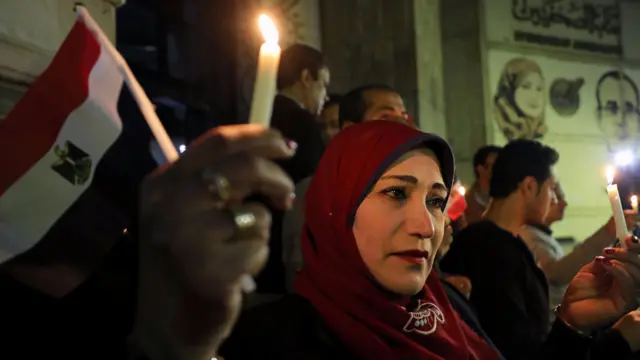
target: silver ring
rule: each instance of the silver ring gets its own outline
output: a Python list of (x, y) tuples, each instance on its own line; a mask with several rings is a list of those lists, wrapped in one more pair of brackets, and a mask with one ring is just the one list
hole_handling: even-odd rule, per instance
[(224, 176), (218, 173), (213, 172), (211, 169), (208, 168), (203, 171), (202, 175), (202, 179), (205, 183), (207, 187), (207, 191), (211, 194), (214, 199), (216, 206), (223, 207), (229, 200), (231, 196), (231, 188), (229, 180)]

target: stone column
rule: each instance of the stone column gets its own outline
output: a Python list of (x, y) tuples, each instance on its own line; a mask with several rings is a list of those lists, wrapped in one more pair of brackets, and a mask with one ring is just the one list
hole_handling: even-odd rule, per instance
[(408, 111), (415, 117), (417, 113), (417, 84), (416, 53), (413, 10), (413, 1), (376, 0), (358, 1), (324, 0), (320, 2), (322, 48), (332, 72), (331, 91), (343, 93), (363, 84), (377, 82), (385, 83), (397, 89), (403, 95)]
[(473, 155), (478, 148), (486, 144), (488, 139), (485, 123), (485, 98), (483, 78), (484, 70), (484, 58), (481, 43), (481, 21), (479, 0), (447, 0), (441, 2), (442, 50), (444, 77), (444, 94), (446, 106), (445, 116), (446, 120), (447, 137), (453, 148), (456, 159), (457, 171), (464, 184), (470, 185), (474, 178), (472, 162)]
[(332, 73), (331, 91), (343, 93), (358, 86), (375, 82), (381, 82), (396, 88), (403, 96), (407, 109), (419, 122), (422, 129), (440, 134), (446, 137), (446, 127), (444, 121), (444, 104), (442, 92), (442, 66), (439, 15), (439, 0), (415, 0), (411, 1), (379, 0), (355, 1), (325, 0), (319, 2), (321, 15), (321, 28), (322, 50), (326, 54)]
[(417, 115), (420, 120), (421, 129), (425, 131), (435, 133), (445, 138), (449, 136), (446, 118), (444, 88), (442, 42), (440, 11), (441, 0), (414, 0), (415, 44), (416, 42), (417, 95), (418, 111)]

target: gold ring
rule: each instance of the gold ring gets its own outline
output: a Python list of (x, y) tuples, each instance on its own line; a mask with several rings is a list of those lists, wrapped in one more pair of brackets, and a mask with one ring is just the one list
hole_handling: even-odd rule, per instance
[(238, 206), (227, 209), (232, 214), (234, 221), (236, 227), (239, 232), (244, 232), (252, 228), (256, 225), (257, 221), (255, 214), (250, 211), (245, 210)]
[(221, 207), (227, 203), (231, 196), (230, 182), (226, 177), (207, 168), (202, 174), (202, 178), (205, 183), (207, 187), (207, 191), (213, 196), (216, 206)]

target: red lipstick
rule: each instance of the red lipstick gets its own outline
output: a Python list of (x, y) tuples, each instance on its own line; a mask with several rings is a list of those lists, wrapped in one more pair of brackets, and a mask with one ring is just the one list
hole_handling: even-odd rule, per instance
[(393, 253), (393, 255), (398, 257), (403, 260), (415, 264), (425, 264), (429, 256), (429, 252), (425, 251), (413, 250), (405, 251), (401, 252)]

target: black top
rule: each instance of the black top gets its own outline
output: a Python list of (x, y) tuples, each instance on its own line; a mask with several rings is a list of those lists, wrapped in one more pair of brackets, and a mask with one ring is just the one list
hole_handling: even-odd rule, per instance
[[(135, 316), (137, 283), (137, 245), (133, 238), (124, 237), (110, 253), (103, 267), (99, 269), (83, 284), (70, 294), (60, 299), (51, 298), (29, 288), (4, 275), (0, 275), (0, 326), (2, 330), (2, 359), (82, 359), (129, 360), (128, 342)], [(290, 294), (278, 301), (260, 306), (243, 313), (230, 338), (224, 345), (221, 354), (227, 354), (228, 360), (243, 359), (310, 359), (346, 359), (353, 358), (339, 340), (332, 335), (313, 306), (303, 298)], [(592, 343), (591, 360), (608, 359), (626, 359), (630, 352), (628, 345), (617, 331), (608, 331), (594, 342), (577, 335), (557, 322), (546, 343), (547, 351), (542, 359), (586, 359), (587, 346)], [(475, 317), (471, 309), (449, 294), (452, 305), (468, 325), (477, 331), (479, 326), (468, 320)], [(454, 289), (445, 285), (447, 292)]]
[(123, 238), (112, 250), (103, 266), (99, 269), (85, 282), (69, 294), (59, 299), (45, 295), (22, 284), (7, 275), (0, 273), (0, 326), (3, 330), (0, 342), (3, 359), (99, 359), (112, 360), (127, 359), (128, 347), (128, 337), (131, 332), (136, 308), (137, 274), (137, 248), (133, 239)]
[[(273, 113), (271, 120), (271, 127), (279, 130), (285, 138), (295, 141), (298, 145), (295, 155), (290, 159), (277, 162), (292, 179), (295, 184), (311, 176), (315, 171), (324, 151), (325, 146), (322, 137), (322, 129), (320, 124), (313, 115), (291, 99), (281, 95), (275, 97)], [(284, 215), (282, 211), (269, 206), (269, 202), (260, 198), (269, 208), (272, 214), (272, 225), (270, 235), (270, 250), (268, 262), (264, 270), (256, 279), (257, 291), (261, 293), (284, 294), (286, 290), (285, 281), (285, 270), (282, 258), (282, 230)]]
[(472, 224), (459, 233), (453, 242), (449, 251), (441, 261), (440, 265), (443, 271), (466, 276), (471, 280), (472, 288), (470, 300), (477, 313), (483, 328), (501, 351), (509, 359), (517, 359), (534, 358), (545, 339), (549, 328), (548, 305), (548, 289), (545, 275), (536, 264), (532, 254), (522, 239), (486, 220)]
[(257, 306), (243, 312), (234, 328), (231, 337), (226, 340), (218, 353), (226, 360), (298, 360), (353, 359), (354, 357), (328, 329), (325, 325), (320, 315), (307, 300), (297, 295), (291, 294), (273, 302)]
[[(453, 285), (445, 281), (440, 277), (442, 285), (453, 308), (467, 325), (486, 342), (495, 349), (497, 349), (495, 345), (486, 333), (482, 327), (476, 313), (475, 312), (464, 295)], [(501, 354), (500, 353), (501, 359), (504, 359)]]
[[(326, 326), (320, 315), (310, 302), (296, 294), (290, 294), (276, 301), (258, 306), (243, 312), (231, 335), (223, 345), (219, 353), (225, 360), (292, 360), (307, 359), (311, 360), (330, 359), (357, 359)], [(524, 350), (507, 359), (520, 359), (529, 358), (549, 360), (584, 360), (625, 359), (631, 354), (628, 345), (617, 331), (608, 331), (602, 336), (594, 340), (580, 336), (557, 321), (554, 325), (546, 342), (534, 357), (529, 357)]]
[(298, 146), (296, 153), (292, 158), (279, 163), (285, 171), (292, 179), (294, 183), (297, 183), (313, 174), (324, 152), (325, 146), (322, 136), (322, 128), (320, 123), (311, 113), (304, 109), (292, 99), (282, 95), (277, 95), (275, 99), (271, 121), (271, 127), (280, 131), (284, 137), (297, 142)]

